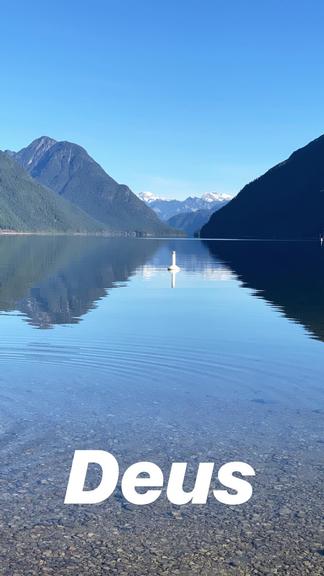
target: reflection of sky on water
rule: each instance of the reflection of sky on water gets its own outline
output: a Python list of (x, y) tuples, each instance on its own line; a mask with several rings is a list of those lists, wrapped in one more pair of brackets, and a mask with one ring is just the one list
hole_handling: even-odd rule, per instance
[[(295, 392), (306, 386), (304, 398), (311, 398), (322, 375), (322, 344), (311, 339), (299, 319), (295, 323), (285, 317), (285, 297), (289, 292), (292, 300), (298, 286), (291, 284), (288, 288), (282, 284), (277, 295), (283, 294), (283, 302), (267, 300), (259, 282), (281, 277), (281, 267), (276, 271), (276, 262), (255, 265), (246, 259), (251, 252), (243, 252), (238, 262), (234, 261), (239, 248), (236, 243), (226, 247), (195, 241), (131, 241), (98, 239), (50, 239), (44, 244), (28, 238), (25, 243), (14, 242), (9, 246), (18, 266), (20, 251), (29, 265), (24, 269), (23, 261), (13, 276), (7, 274), (8, 256), (3, 257), (0, 267), (2, 278), (0, 297), (7, 310), (1, 318), (3, 342), (0, 352), (3, 361), (14, 361), (33, 373), (41, 370), (40, 363), (50, 364), (59, 373), (70, 363), (77, 370), (91, 370), (100, 381), (102, 374), (109, 374), (116, 385), (129, 377), (135, 385), (147, 385), (151, 376), (164, 387), (165, 380), (195, 387), (198, 373), (200, 385), (224, 395), (223, 382), (227, 387), (227, 394), (247, 395), (261, 386), (260, 379), (267, 382), (266, 391), (269, 397), (294, 398)], [(177, 261), (181, 269), (175, 276), (175, 290), (171, 290), (172, 277), (167, 269), (173, 248), (177, 250)], [(308, 309), (301, 300), (298, 315), (309, 314)], [(321, 315), (320, 302), (315, 300), (313, 304)], [(54, 330), (34, 330), (55, 326)], [(254, 254), (255, 261), (261, 255), (259, 251)], [(269, 276), (263, 277), (264, 266)], [(250, 268), (254, 275), (249, 279)]]
[[(231, 280), (234, 276), (230, 269), (222, 265), (216, 266), (207, 265), (199, 269), (188, 271), (189, 274), (198, 274), (205, 278), (209, 280), (222, 281), (227, 281)], [(150, 279), (164, 271), (164, 268), (160, 267), (160, 268), (148, 265), (144, 265), (138, 272), (143, 274), (144, 279)]]

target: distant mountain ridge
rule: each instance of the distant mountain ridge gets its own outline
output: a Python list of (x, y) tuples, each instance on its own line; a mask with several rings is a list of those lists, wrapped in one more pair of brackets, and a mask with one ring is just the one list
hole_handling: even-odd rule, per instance
[(200, 197), (189, 197), (184, 200), (170, 199), (157, 196), (150, 192), (144, 192), (139, 194), (139, 197), (149, 206), (154, 210), (161, 220), (166, 221), (178, 214), (185, 213), (194, 212), (198, 210), (216, 210), (223, 206), (233, 198), (229, 194), (221, 193), (214, 193), (212, 192), (204, 194)]
[(104, 227), (81, 210), (49, 189), (41, 185), (30, 177), (26, 171), (9, 155), (0, 151), (0, 231), (15, 232), (40, 232), (63, 233), (103, 233)]
[(249, 238), (272, 239), (318, 239), (320, 234), (324, 234), (324, 134), (293, 153), (286, 161), (278, 164), (254, 181), (246, 185), (236, 197), (219, 211), (213, 214), (208, 223), (204, 225), (201, 231), (201, 236), (207, 238)]
[(176, 231), (171, 230), (168, 226), (160, 221), (156, 214), (125, 185), (121, 185), (111, 178), (95, 160), (89, 156), (85, 149), (78, 145), (65, 141), (57, 141), (46, 136), (34, 140), (29, 146), (16, 153), (10, 151), (6, 152), (29, 173), (31, 177), (41, 184), (49, 188), (65, 199), (77, 206), (94, 219), (98, 221), (99, 225), (114, 233), (126, 233), (155, 236), (162, 235), (175, 235)]
[(183, 230), (188, 236), (192, 237), (199, 234), (201, 229), (203, 225), (207, 223), (212, 214), (214, 213), (215, 209), (205, 210), (203, 209), (190, 212), (186, 212), (177, 214), (171, 217), (167, 222), (170, 226), (180, 230)]

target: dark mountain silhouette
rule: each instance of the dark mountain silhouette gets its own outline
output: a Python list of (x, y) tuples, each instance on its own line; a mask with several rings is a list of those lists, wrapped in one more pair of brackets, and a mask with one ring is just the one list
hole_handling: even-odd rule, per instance
[(139, 266), (144, 265), (147, 259), (152, 257), (158, 245), (156, 240), (151, 241), (126, 239), (109, 239), (102, 237), (60, 237), (56, 236), (36, 237), (8, 237), (0, 238), (0, 311), (8, 312), (17, 309), (25, 315), (29, 323), (39, 328), (48, 328), (57, 324), (76, 324), (88, 312), (96, 306), (96, 302), (107, 295), (110, 289), (120, 282), (126, 282)]
[(231, 268), (245, 286), (255, 291), (256, 294), (276, 307), (288, 318), (302, 325), (317, 339), (324, 341), (324, 247), (321, 247), (319, 242), (298, 242), (239, 241), (235, 242), (217, 241), (206, 241), (205, 243), (211, 253), (217, 260), (221, 259), (225, 265)]
[(53, 190), (58, 194), (81, 208), (85, 212), (113, 232), (132, 233), (147, 235), (174, 235), (175, 231), (170, 230), (168, 226), (160, 221), (156, 214), (125, 185), (120, 185), (107, 174), (98, 163), (93, 160), (81, 146), (68, 142), (58, 142), (45, 136), (34, 141), (28, 146), (14, 155), (17, 162), (26, 169), (35, 180)]
[(288, 159), (271, 169), (258, 179), (245, 186), (235, 198), (212, 216), (208, 223), (201, 229), (201, 236), (207, 238), (237, 238), (304, 239), (317, 238), (324, 230), (324, 135), (302, 148), (293, 153)]
[(105, 227), (98, 223), (79, 208), (32, 179), (26, 171), (20, 166), (7, 154), (0, 151), (0, 231), (33, 232), (57, 232), (61, 233), (72, 232), (101, 232)]

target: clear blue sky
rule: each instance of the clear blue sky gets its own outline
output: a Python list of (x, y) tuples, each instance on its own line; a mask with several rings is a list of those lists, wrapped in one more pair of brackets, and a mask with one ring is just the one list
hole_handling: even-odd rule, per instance
[(152, 191), (159, 194), (182, 197), (209, 191), (236, 192), (246, 183), (324, 131), (324, 2), (320, 0), (73, 0), (15, 0), (0, 0), (1, 87), (0, 92), (1, 149), (19, 149), (42, 134), (79, 143), (116, 179), (131, 186), (135, 192)]

